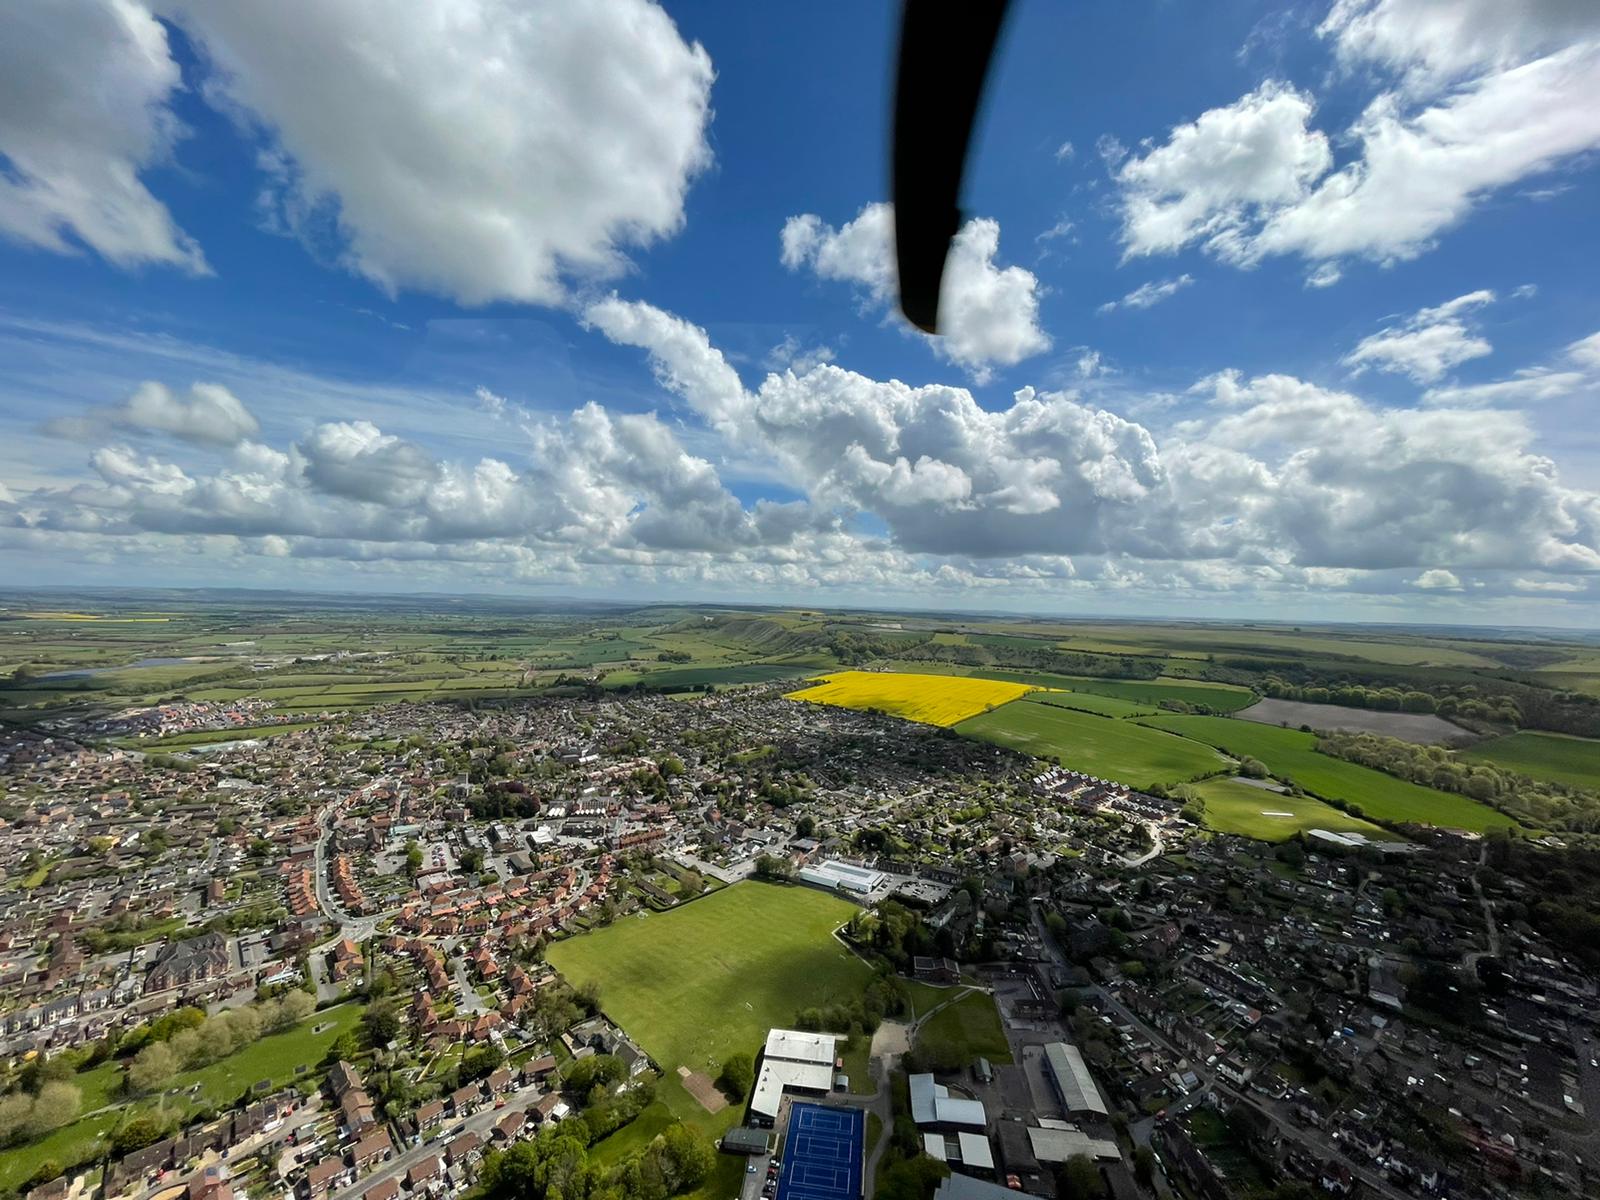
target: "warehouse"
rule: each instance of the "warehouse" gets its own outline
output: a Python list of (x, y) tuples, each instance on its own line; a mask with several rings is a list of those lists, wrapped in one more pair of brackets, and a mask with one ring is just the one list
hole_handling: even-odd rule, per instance
[(1105, 1116), (1108, 1110), (1077, 1047), (1062, 1041), (1045, 1045), (1045, 1056), (1051, 1078), (1064, 1109), (1068, 1114), (1091, 1113)]
[(1051, 1121), (1043, 1123), (1051, 1127), (1029, 1128), (1027, 1132), (1034, 1156), (1042, 1164), (1056, 1166), (1078, 1157), (1087, 1157), (1102, 1161), (1117, 1161), (1121, 1156), (1117, 1144), (1112, 1140), (1092, 1138), (1075, 1127), (1062, 1122)]

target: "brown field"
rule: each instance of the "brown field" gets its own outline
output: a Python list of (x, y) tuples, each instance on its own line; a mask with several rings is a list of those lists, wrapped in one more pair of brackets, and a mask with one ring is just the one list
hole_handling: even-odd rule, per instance
[(724, 1095), (704, 1073), (691, 1071), (688, 1067), (678, 1066), (677, 1072), (686, 1091), (709, 1113), (717, 1113), (727, 1106), (727, 1101)]
[(1435, 715), (1368, 710), (1337, 705), (1301, 702), (1267, 698), (1234, 714), (1238, 718), (1264, 724), (1298, 729), (1304, 724), (1316, 731), (1372, 733), (1413, 743), (1458, 746), (1469, 744), (1478, 739), (1473, 733)]

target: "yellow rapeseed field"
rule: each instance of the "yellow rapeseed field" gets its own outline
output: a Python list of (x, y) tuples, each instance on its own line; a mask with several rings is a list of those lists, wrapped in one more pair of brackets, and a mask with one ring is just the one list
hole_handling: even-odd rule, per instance
[(814, 682), (812, 686), (789, 694), (786, 698), (862, 710), (875, 709), (909, 720), (940, 726), (950, 726), (1038, 689), (1022, 684), (948, 675), (850, 670), (833, 673)]

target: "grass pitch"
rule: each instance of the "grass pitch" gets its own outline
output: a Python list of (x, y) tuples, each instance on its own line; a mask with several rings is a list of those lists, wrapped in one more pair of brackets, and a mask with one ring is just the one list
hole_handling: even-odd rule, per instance
[(602, 1006), (664, 1069), (663, 1092), (682, 1091), (675, 1070), (681, 1065), (716, 1078), (723, 1061), (736, 1050), (756, 1054), (771, 1027), (790, 1027), (799, 1009), (856, 999), (872, 976), (870, 968), (844, 948), (831, 934), (856, 911), (852, 904), (814, 889), (747, 881), (665, 912), (625, 918), (609, 927), (552, 944), (546, 958), (574, 985), (597, 982)]
[(1600, 791), (1600, 741), (1549, 733), (1522, 731), (1472, 747), (1461, 754), (1463, 758), (1480, 760), (1540, 780)]
[(955, 730), (962, 735), (988, 741), (1052, 760), (1059, 758), (1068, 769), (1142, 788), (1192, 780), (1224, 769), (1225, 760), (1207, 745), (1158, 731), (1129, 720), (1114, 719), (1029, 700), (1011, 704), (961, 723)]
[(952, 1069), (969, 1067), (980, 1056), (988, 1058), (991, 1063), (1010, 1064), (1013, 1059), (994, 998), (985, 992), (971, 992), (936, 1012), (917, 1031), (916, 1048), (930, 1062)]
[(863, 710), (874, 709), (908, 720), (939, 726), (951, 726), (1024, 695), (1031, 690), (1031, 685), (954, 675), (883, 672), (845, 671), (830, 674), (813, 686), (789, 694), (787, 698)]
[(1321, 798), (1359, 806), (1365, 816), (1395, 822), (1414, 822), (1477, 832), (1514, 826), (1516, 822), (1498, 811), (1466, 797), (1418, 785), (1316, 751), (1316, 736), (1298, 731), (1222, 717), (1188, 716), (1162, 716), (1137, 719), (1140, 723), (1174, 732), (1218, 747), (1235, 756), (1252, 756), (1263, 762), (1277, 779), (1292, 779), (1305, 790)]
[(1392, 840), (1392, 836), (1380, 827), (1350, 815), (1309, 795), (1290, 796), (1230, 779), (1211, 779), (1195, 785), (1195, 790), (1204, 802), (1205, 824), (1216, 831), (1271, 842), (1281, 842), (1306, 830), (1321, 829), (1337, 832), (1355, 832), (1381, 840)]

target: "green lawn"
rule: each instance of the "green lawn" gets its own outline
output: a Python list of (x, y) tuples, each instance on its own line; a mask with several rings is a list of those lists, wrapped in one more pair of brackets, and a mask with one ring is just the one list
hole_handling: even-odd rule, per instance
[(675, 1114), (703, 1123), (704, 1112), (684, 1091), (674, 1071), (680, 1064), (716, 1077), (724, 1060), (737, 1050), (755, 1055), (771, 1027), (791, 1026), (798, 1009), (855, 999), (871, 976), (871, 969), (831, 936), (856, 910), (849, 902), (810, 888), (745, 881), (665, 912), (627, 917), (608, 927), (552, 944), (546, 957), (573, 984), (598, 983), (602, 1008), (640, 1043), (665, 1072), (659, 1093)]
[(650, 1145), (658, 1135), (677, 1123), (677, 1119), (663, 1101), (657, 1099), (644, 1109), (635, 1120), (596, 1143), (589, 1149), (589, 1159), (605, 1167), (612, 1167)]
[(1315, 751), (1316, 735), (1229, 718), (1175, 715), (1139, 718), (1138, 723), (1166, 730), (1216, 746), (1235, 756), (1247, 755), (1260, 759), (1279, 780), (1291, 779), (1308, 792), (1325, 799), (1359, 806), (1365, 815), (1380, 820), (1423, 823), (1478, 832), (1515, 825), (1509, 817), (1465, 797), (1424, 787)]
[(1067, 768), (1140, 788), (1191, 780), (1223, 769), (1225, 760), (1204, 745), (1132, 723), (1023, 700), (1018, 700), (954, 725), (956, 732), (1050, 759), (1060, 758)]
[(1258, 698), (1249, 689), (1223, 684), (1164, 676), (1149, 681), (1126, 680), (983, 668), (970, 672), (979, 676), (1034, 684), (1043, 687), (1055, 687), (1120, 699), (1144, 706), (1155, 707), (1161, 700), (1176, 700), (1195, 705), (1205, 705), (1215, 710), (1231, 712), (1248, 706)]
[(18, 1188), (47, 1160), (63, 1168), (87, 1159), (97, 1151), (102, 1137), (118, 1123), (120, 1112), (108, 1111), (95, 1116), (79, 1120), (36, 1141), (0, 1152), (0, 1190), (10, 1191)]
[(991, 1063), (1011, 1063), (1012, 1057), (993, 996), (983, 992), (972, 992), (934, 1013), (917, 1031), (915, 1050), (929, 1062), (948, 1068), (970, 1065), (979, 1056), (988, 1058)]
[[(1305, 830), (1316, 828), (1339, 832), (1356, 832), (1381, 839), (1390, 836), (1382, 828), (1348, 814), (1308, 795), (1291, 796), (1274, 792), (1230, 779), (1211, 779), (1194, 786), (1205, 804), (1205, 824), (1214, 830), (1271, 842), (1283, 841)], [(1286, 813), (1290, 816), (1265, 815)]]
[[(345, 1003), (317, 1012), (293, 1029), (266, 1037), (238, 1052), (209, 1066), (178, 1075), (172, 1086), (184, 1088), (200, 1083), (204, 1095), (215, 1104), (228, 1105), (244, 1090), (263, 1080), (270, 1080), (276, 1087), (294, 1081), (297, 1066), (313, 1067), (321, 1060), (335, 1040), (356, 1025), (363, 1010), (360, 1004)], [(331, 1022), (331, 1026), (318, 1034), (312, 1031)]]
[(1600, 791), (1600, 741), (1543, 732), (1522, 731), (1476, 745), (1462, 752), (1462, 757), (1481, 760), (1536, 779)]

